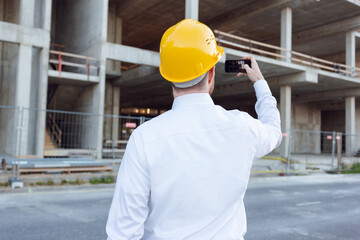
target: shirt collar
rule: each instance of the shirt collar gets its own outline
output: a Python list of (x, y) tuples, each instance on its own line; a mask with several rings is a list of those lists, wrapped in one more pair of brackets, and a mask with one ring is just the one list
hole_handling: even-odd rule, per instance
[(212, 99), (208, 93), (191, 93), (193, 94), (188, 94), (180, 96), (175, 98), (173, 102), (172, 109), (176, 109), (176, 108), (184, 106), (201, 105), (214, 105), (214, 103)]

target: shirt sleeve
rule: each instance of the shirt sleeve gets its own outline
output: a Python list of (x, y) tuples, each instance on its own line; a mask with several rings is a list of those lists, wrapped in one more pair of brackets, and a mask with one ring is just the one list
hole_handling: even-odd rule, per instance
[(144, 223), (148, 214), (148, 204), (150, 193), (150, 189), (149, 170), (145, 160), (145, 157), (140, 147), (139, 149), (139, 141), (137, 141), (136, 131), (134, 131), (129, 140), (126, 149), (119, 171), (115, 191), (109, 213), (106, 229), (108, 240), (137, 240), (142, 238), (144, 231)]
[(277, 104), (276, 100), (273, 96), (267, 83), (265, 80), (260, 80), (255, 82), (254, 86), (256, 94), (257, 100), (255, 107), (256, 112), (258, 116), (258, 121), (257, 119), (256, 124), (258, 135), (258, 143), (256, 157), (260, 158), (261, 157), (267, 154), (280, 145), (282, 139), (282, 135), (280, 123), (280, 114), (277, 108)]

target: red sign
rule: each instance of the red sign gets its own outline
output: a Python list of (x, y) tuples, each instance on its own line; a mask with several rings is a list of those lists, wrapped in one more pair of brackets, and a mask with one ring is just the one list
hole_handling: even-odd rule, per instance
[(127, 122), (125, 125), (126, 128), (136, 128), (136, 123), (131, 122)]
[(331, 134), (330, 136), (329, 134), (327, 137), (328, 140), (331, 140), (332, 138)]
[(286, 133), (282, 133), (283, 138), (284, 137), (287, 137), (288, 134)]

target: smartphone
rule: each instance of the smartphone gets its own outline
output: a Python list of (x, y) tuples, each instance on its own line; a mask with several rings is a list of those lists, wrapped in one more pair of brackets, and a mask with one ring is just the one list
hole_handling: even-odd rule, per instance
[(237, 73), (241, 72), (242, 73), (246, 73), (246, 69), (245, 71), (244, 66), (246, 64), (248, 64), (251, 69), (251, 60), (245, 59), (243, 60), (226, 60), (225, 63), (225, 72), (234, 73), (232, 72)]

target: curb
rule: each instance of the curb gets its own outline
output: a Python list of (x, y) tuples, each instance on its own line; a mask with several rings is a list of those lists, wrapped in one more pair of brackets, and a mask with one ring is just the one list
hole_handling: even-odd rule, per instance
[(360, 174), (329, 174), (326, 173), (322, 174), (309, 175), (301, 176), (278, 176), (258, 177), (254, 177), (250, 178), (250, 182), (257, 183), (255, 182), (270, 181), (281, 181), (303, 179), (333, 179), (340, 178), (342, 179), (347, 178), (351, 178), (356, 177), (360, 179)]

